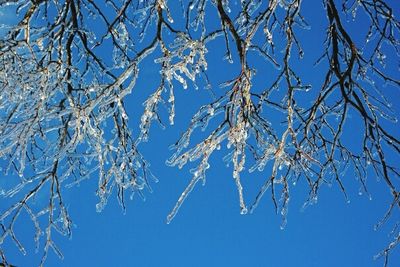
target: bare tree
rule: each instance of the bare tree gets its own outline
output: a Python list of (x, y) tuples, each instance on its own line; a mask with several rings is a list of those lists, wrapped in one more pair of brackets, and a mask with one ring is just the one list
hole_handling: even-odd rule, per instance
[[(198, 162), (191, 172), (192, 178), (167, 218), (167, 222), (171, 221), (188, 195), (199, 181), (205, 181), (210, 156), (223, 145), (227, 147), (225, 160), (233, 165), (233, 178), (237, 188), (241, 214), (253, 211), (268, 189), (277, 212), (281, 213), (285, 225), (292, 184), (301, 179), (306, 181), (309, 191), (305, 205), (316, 202), (320, 186), (336, 182), (347, 199), (347, 194), (343, 179), (353, 170), (363, 192), (367, 192), (367, 170), (373, 170), (375, 176), (383, 179), (393, 200), (378, 227), (400, 209), (399, 172), (400, 138), (387, 128), (396, 122), (395, 113), (382, 86), (399, 89), (400, 81), (390, 73), (384, 64), (398, 64), (400, 25), (388, 0), (324, 0), (316, 3), (316, 12), (326, 12), (326, 39), (320, 44), (322, 53), (314, 64), (323, 78), (320, 84), (308, 84), (294, 65), (304, 58), (302, 32), (312, 30), (301, 12), (303, 0), (244, 0), (238, 1), (208, 0), (109, 0), (105, 1), (83, 0), (0, 0), (0, 8), (16, 13), (17, 23), (2, 26), (0, 46), (0, 153), (6, 173), (20, 175), (0, 191), (2, 198), (11, 204), (0, 212), (0, 245), (9, 237), (24, 254), (25, 250), (13, 228), (20, 214), (27, 213), (36, 230), (34, 238), (38, 248), (43, 242), (43, 266), (50, 248), (62, 258), (62, 253), (51, 238), (55, 231), (68, 236), (71, 232), (71, 221), (61, 193), (67, 188), (93, 176), (98, 176), (98, 212), (103, 209), (114, 189), (121, 204), (125, 209), (125, 195), (142, 194), (145, 188), (151, 190), (149, 180), (154, 178), (149, 169), (149, 165), (137, 149), (139, 144), (148, 141), (151, 124), (155, 121), (161, 123), (160, 105), (167, 105), (171, 126), (175, 117), (175, 90), (212, 86), (207, 76), (207, 52), (212, 42), (223, 42), (227, 52), (221, 62), (235, 63), (238, 67), (230, 80), (218, 81), (222, 89), (214, 93), (210, 103), (202, 106), (193, 116), (187, 129), (174, 145), (174, 152), (167, 165), (182, 167), (190, 162)], [(135, 87), (144, 59), (155, 57), (154, 67), (160, 70), (159, 85), (145, 102), (140, 124), (140, 132), (136, 137), (128, 127), (124, 100)], [(247, 165), (250, 172), (259, 171), (267, 178), (250, 206), (244, 196), (241, 175)], [(357, 149), (347, 143), (343, 136), (348, 129), (347, 116), (363, 125)], [(254, 74), (264, 71), (251, 59), (255, 55), (264, 59), (266, 68), (273, 67), (260, 88)], [(380, 254), (387, 266), (389, 254), (400, 241), (400, 231), (394, 228), (393, 238)], [(361, 41), (347, 26), (359, 22), (359, 16), (364, 16), (363, 25), (367, 31)], [(47, 194), (49, 202), (39, 209), (31, 203), (38, 194)], [(195, 145), (189, 140), (200, 128), (208, 135)], [(305, 94), (316, 95), (311, 103), (303, 100)], [(0, 247), (3, 264), (7, 265), (6, 252)], [(271, 114), (283, 118), (283, 122), (275, 124)], [(396, 155), (389, 160), (387, 154)]]

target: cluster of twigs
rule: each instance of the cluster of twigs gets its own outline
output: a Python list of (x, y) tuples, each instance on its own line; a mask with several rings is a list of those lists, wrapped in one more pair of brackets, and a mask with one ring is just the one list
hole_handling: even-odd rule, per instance
[[(224, 0), (183, 0), (175, 2), (164, 0), (117, 1), (69, 0), (10, 1), (0, 0), (0, 9), (12, 4), (18, 23), (1, 27), (7, 31), (0, 40), (0, 153), (6, 166), (5, 173), (15, 173), (20, 176), (8, 188), (0, 189), (1, 197), (15, 201), (0, 214), (0, 246), (9, 237), (24, 254), (25, 250), (14, 229), (20, 214), (26, 211), (36, 229), (34, 238), (38, 248), (44, 234), (43, 266), (50, 247), (62, 258), (61, 252), (52, 239), (53, 229), (64, 235), (71, 235), (71, 222), (62, 194), (65, 189), (95, 175), (99, 176), (97, 194), (100, 200), (96, 210), (102, 210), (115, 187), (122, 207), (127, 192), (142, 194), (143, 188), (149, 188), (148, 178), (153, 176), (137, 147), (140, 143), (148, 141), (152, 122), (161, 120), (159, 105), (166, 103), (169, 107), (169, 123), (174, 125), (176, 88), (200, 87), (199, 77), (208, 83), (207, 56), (209, 43), (222, 41), (226, 47), (225, 60), (231, 63), (237, 61), (238, 71), (230, 81), (220, 81), (222, 93), (198, 111), (193, 117), (188, 128), (174, 146), (175, 152), (168, 161), (168, 165), (181, 167), (196, 160), (198, 164), (191, 172), (192, 178), (166, 220), (171, 221), (198, 181), (205, 181), (210, 155), (226, 144), (228, 153), (224, 160), (233, 164), (232, 175), (237, 188), (240, 210), (243, 214), (254, 210), (269, 188), (277, 212), (281, 213), (285, 225), (292, 183), (304, 178), (309, 188), (306, 204), (314, 203), (323, 184), (336, 182), (347, 199), (347, 193), (344, 181), (346, 170), (353, 169), (362, 191), (367, 192), (367, 171), (371, 170), (385, 181), (393, 200), (380, 225), (389, 219), (393, 212), (399, 212), (400, 196), (398, 181), (400, 171), (388, 158), (388, 154), (400, 159), (400, 138), (388, 129), (390, 124), (397, 122), (390, 104), (382, 90), (384, 83), (398, 89), (400, 82), (385, 69), (387, 52), (399, 56), (400, 24), (389, 5), (384, 0), (367, 0), (345, 1), (340, 5), (333, 0), (323, 0), (321, 4), (327, 17), (325, 42), (321, 43), (322, 53), (316, 64), (324, 78), (322, 84), (312, 85), (316, 96), (310, 105), (301, 100), (312, 87), (305, 83), (293, 63), (304, 56), (300, 33), (310, 27), (301, 13), (303, 0), (241, 0), (239, 4)], [(156, 55), (155, 67), (160, 69), (160, 84), (145, 102), (138, 137), (134, 137), (127, 124), (128, 118), (124, 105), (124, 98), (130, 94), (140, 76), (140, 67), (144, 59)], [(248, 166), (250, 172), (257, 170), (267, 177), (253, 203), (249, 206), (244, 196), (241, 174)], [(254, 53), (261, 56), (267, 64), (276, 68), (262, 89), (254, 85), (257, 68), (250, 56)], [(356, 24), (359, 10), (368, 18), (368, 32), (361, 44), (347, 28), (349, 15)], [(349, 118), (362, 124), (360, 148), (356, 149), (345, 141)], [(380, 253), (386, 267), (389, 254), (400, 241), (400, 232), (395, 228), (393, 241)], [(207, 137), (190, 148), (191, 138), (199, 128), (208, 132)], [(286, 119), (277, 126), (268, 113), (270, 109), (276, 110)], [(33, 201), (38, 194), (48, 194), (48, 203), (39, 207)], [(214, 12), (219, 19), (215, 28), (210, 27), (207, 12)], [(5, 251), (0, 247), (0, 259), (7, 265)], [(109, 52), (113, 58), (103, 57)], [(176, 10), (183, 16), (175, 17)]]

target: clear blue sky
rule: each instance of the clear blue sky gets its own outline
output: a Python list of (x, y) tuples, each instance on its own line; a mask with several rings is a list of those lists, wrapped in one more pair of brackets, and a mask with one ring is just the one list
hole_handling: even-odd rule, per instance
[[(301, 210), (307, 194), (304, 181), (291, 188), (291, 200), (289, 206), (288, 223), (284, 230), (280, 229), (281, 217), (275, 214), (268, 192), (253, 215), (239, 215), (238, 199), (231, 168), (227, 168), (221, 158), (227, 152), (223, 150), (212, 157), (211, 168), (208, 172), (206, 186), (197, 185), (171, 224), (166, 224), (166, 217), (191, 178), (187, 168), (182, 170), (165, 166), (165, 161), (172, 153), (168, 148), (188, 125), (191, 116), (201, 105), (211, 100), (209, 93), (202, 89), (195, 91), (191, 86), (185, 91), (176, 86), (177, 116), (175, 126), (163, 130), (155, 124), (150, 131), (150, 142), (139, 145), (140, 149), (151, 164), (152, 171), (159, 178), (159, 183), (151, 183), (154, 193), (146, 193), (145, 203), (136, 195), (133, 201), (127, 201), (126, 215), (122, 212), (115, 196), (110, 198), (108, 205), (102, 213), (96, 213), (95, 206), (98, 200), (95, 194), (97, 183), (96, 177), (64, 192), (64, 201), (69, 204), (69, 210), (74, 226), (71, 240), (55, 234), (55, 239), (66, 259), (60, 261), (54, 253), (50, 252), (46, 266), (55, 266), (234, 266), (333, 267), (382, 266), (382, 259), (374, 261), (372, 257), (389, 243), (388, 235), (394, 218), (377, 232), (373, 230), (374, 226), (384, 214), (391, 200), (387, 187), (383, 181), (377, 182), (371, 170), (367, 183), (373, 199), (358, 195), (359, 187), (350, 170), (344, 180), (351, 203), (347, 203), (335, 182), (331, 188), (325, 185), (320, 191), (317, 204)], [(320, 2), (304, 1), (303, 14), (311, 25), (311, 31), (301, 31), (306, 60), (297, 67), (305, 79), (312, 83), (318, 83), (322, 77), (312, 67), (312, 63), (319, 57), (324, 36), (326, 18)], [(130, 117), (130, 125), (136, 135), (138, 132), (138, 123), (143, 108), (141, 104), (157, 85), (157, 71), (151, 58), (141, 66), (141, 77), (135, 89), (126, 102)], [(11, 242), (5, 242), (5, 248), (10, 254), (9, 261), (19, 267), (32, 266), (39, 264), (42, 250), (35, 255), (32, 238), (33, 225), (20, 223), (18, 231), (28, 250), (28, 255), (23, 257)], [(219, 42), (209, 48), (209, 73), (211, 81), (221, 81), (234, 78), (237, 73), (235, 66), (221, 65), (223, 43)], [(244, 173), (243, 180), (246, 200), (251, 203), (268, 170), (263, 173)], [(399, 88), (385, 87), (385, 92), (393, 100), (397, 115), (400, 115), (400, 108), (397, 101), (400, 97)], [(389, 266), (400, 266), (400, 249), (394, 249)], [(356, 33), (363, 24), (348, 23), (347, 27)], [(359, 138), (360, 134), (355, 129), (346, 136), (350, 140)], [(400, 15), (398, 1), (390, 1), (396, 7), (395, 14)], [(399, 74), (398, 66), (389, 66), (395, 75)], [(398, 134), (400, 126), (396, 125), (390, 130)], [(225, 90), (219, 88), (214, 84), (214, 91)]]

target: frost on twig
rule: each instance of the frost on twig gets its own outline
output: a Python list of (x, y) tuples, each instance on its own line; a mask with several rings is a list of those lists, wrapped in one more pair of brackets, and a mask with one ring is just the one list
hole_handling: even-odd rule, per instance
[[(207, 105), (201, 107), (199, 111), (193, 116), (190, 126), (174, 146), (175, 152), (167, 162), (168, 165), (175, 166), (181, 168), (189, 162), (201, 160), (197, 168), (190, 170), (193, 176), (189, 184), (180, 197), (173, 210), (168, 216), (167, 221), (170, 222), (176, 214), (181, 205), (196, 183), (201, 180), (205, 181), (205, 172), (211, 166), (208, 162), (211, 155), (217, 148), (218, 151), (225, 142), (230, 153), (224, 159), (233, 164), (233, 176), (238, 192), (240, 210), (242, 214), (247, 213), (247, 206), (244, 199), (240, 174), (244, 169), (246, 158), (246, 151), (250, 145), (249, 138), (253, 135), (257, 144), (256, 147), (267, 148), (271, 147), (276, 142), (276, 138), (268, 122), (262, 119), (256, 111), (256, 109), (250, 97), (251, 77), (251, 70), (244, 70), (239, 77), (223, 85), (230, 88), (226, 95)], [(204, 140), (192, 148), (187, 149), (193, 132), (198, 128), (206, 131), (209, 121), (215, 118), (222, 118), (221, 122), (211, 132)], [(263, 168), (259, 167), (264, 163), (258, 162), (258, 168)]]
[(139, 141), (147, 141), (149, 136), (150, 127), (153, 120), (156, 120), (161, 123), (158, 107), (161, 103), (166, 103), (162, 96), (164, 92), (169, 91), (168, 99), (167, 101), (169, 105), (169, 123), (173, 126), (175, 115), (175, 98), (173, 81), (175, 80), (181, 84), (184, 89), (188, 88), (187, 78), (191, 81), (194, 86), (196, 86), (196, 76), (207, 70), (207, 62), (205, 57), (207, 50), (205, 47), (205, 43), (206, 39), (202, 40), (194, 40), (190, 38), (182, 32), (178, 32), (174, 41), (169, 48), (162, 42), (160, 44), (163, 56), (155, 60), (155, 63), (161, 64), (161, 72), (160, 70), (161, 82), (157, 89), (143, 104), (145, 108), (141, 120), (140, 126), (141, 132), (139, 137)]
[[(40, 265), (43, 265), (50, 250), (61, 258), (62, 254), (53, 237), (56, 232), (65, 236), (71, 236), (72, 221), (62, 194), (67, 188), (93, 177), (98, 177), (98, 187), (96, 193), (100, 200), (95, 209), (102, 211), (111, 193), (116, 192), (121, 206), (125, 208), (126, 195), (142, 194), (143, 189), (150, 188), (148, 179), (152, 177), (148, 164), (137, 149), (135, 139), (128, 125), (128, 116), (123, 101), (135, 85), (141, 60), (154, 50), (155, 45), (151, 44), (136, 53), (132, 52), (132, 41), (125, 22), (112, 22), (102, 13), (102, 9), (91, 1), (79, 6), (75, 1), (58, 2), (38, 1), (15, 1), (16, 13), (22, 20), (1, 38), (0, 53), (0, 154), (5, 175), (15, 175), (14, 180), (0, 187), (1, 197), (11, 203), (8, 207), (2, 206), (0, 212), (0, 247), (2, 262), (7, 262), (2, 247), (7, 238), (11, 240), (25, 256), (26, 250), (19, 233), (15, 231), (23, 212), (27, 215), (35, 229), (34, 238), (37, 250), (43, 246), (43, 255)], [(104, 48), (110, 36), (113, 41), (113, 61), (108, 61), (99, 56), (98, 48)], [(92, 20), (99, 19), (107, 26), (107, 33), (99, 39), (94, 29), (86, 29)], [(126, 3), (120, 7), (114, 6), (116, 12), (129, 7)], [(0, 7), (9, 3), (2, 1)], [(48, 10), (49, 5), (55, 9)], [(115, 71), (122, 68), (122, 72)]]
[[(303, 33), (314, 30), (302, 13), (306, 0), (243, 0), (239, 1), (217, 0), (171, 0), (107, 1), (103, 3), (89, 0), (39, 1), (18, 0), (14, 1), (0, 1), (0, 8), (12, 4), (17, 16), (15, 25), (2, 25), (0, 41), (0, 152), (5, 174), (15, 175), (8, 187), (0, 188), (0, 197), (12, 203), (0, 211), (0, 247), (8, 238), (25, 254), (24, 246), (15, 227), (21, 213), (27, 213), (35, 230), (34, 239), (39, 247), (43, 243), (44, 251), (43, 264), (49, 250), (63, 257), (52, 237), (55, 231), (70, 236), (72, 223), (63, 195), (65, 189), (92, 177), (97, 177), (98, 212), (104, 208), (112, 192), (116, 192), (120, 204), (125, 207), (125, 195), (143, 194), (143, 190), (151, 187), (149, 166), (136, 147), (149, 140), (151, 124), (156, 121), (163, 125), (160, 105), (166, 105), (170, 125), (175, 123), (176, 90), (202, 87), (202, 80), (209, 84), (208, 74), (211, 64), (219, 60), (222, 68), (227, 61), (234, 70), (229, 76), (232, 80), (219, 77), (213, 83), (223, 85), (214, 92), (214, 98), (193, 115), (188, 128), (173, 147), (175, 151), (167, 161), (167, 165), (182, 167), (194, 163), (189, 182), (166, 220), (172, 220), (187, 197), (199, 181), (205, 182), (215, 149), (225, 153), (225, 161), (231, 165), (241, 213), (253, 212), (269, 192), (276, 212), (282, 214), (282, 228), (286, 222), (292, 187), (301, 180), (308, 190), (304, 206), (317, 202), (322, 185), (336, 185), (348, 202), (348, 174), (353, 172), (360, 188), (359, 193), (369, 195), (367, 175), (373, 173), (387, 188), (392, 201), (378, 228), (399, 213), (399, 170), (400, 140), (393, 128), (397, 127), (396, 108), (391, 106), (386, 88), (399, 88), (400, 82), (390, 68), (399, 55), (400, 24), (394, 11), (385, 0), (332, 1), (324, 0), (312, 7), (326, 14), (325, 40), (320, 44), (321, 54), (313, 69), (305, 71), (321, 75), (322, 81), (309, 79), (302, 69), (306, 57)], [(155, 69), (159, 70), (158, 86), (136, 91), (147, 95), (137, 135), (128, 128), (129, 115), (126, 109), (126, 98), (136, 86), (146, 59), (150, 59)], [(253, 201), (249, 203), (242, 175), (247, 170), (254, 176), (262, 176), (264, 180)], [(395, 226), (394, 238), (380, 254), (388, 263), (388, 256), (399, 243), (398, 230)], [(352, 31), (349, 22), (362, 24), (366, 30), (364, 40)], [(354, 126), (358, 124), (360, 137), (349, 143), (348, 136)], [(211, 58), (210, 47), (223, 47), (221, 58)], [(207, 135), (197, 143), (193, 141), (200, 128)], [(45, 203), (33, 204), (35, 196), (46, 196)], [(1, 246), (0, 258), (6, 264), (6, 254)]]
[[(169, 165), (181, 167), (193, 161), (199, 161), (197, 167), (192, 170), (192, 178), (166, 220), (171, 221), (186, 198), (198, 181), (205, 180), (205, 172), (209, 167), (209, 156), (225, 142), (229, 151), (225, 159), (233, 164), (233, 175), (239, 195), (239, 205), (243, 214), (247, 211), (240, 174), (251, 161), (256, 163), (247, 167), (251, 173), (255, 170), (264, 171), (264, 167), (270, 163), (267, 177), (249, 210), (253, 211), (269, 188), (275, 208), (282, 214), (285, 225), (291, 186), (303, 178), (310, 189), (304, 206), (316, 203), (321, 185), (337, 183), (347, 202), (349, 198), (344, 179), (352, 169), (360, 185), (360, 192), (369, 195), (366, 179), (368, 171), (373, 170), (376, 176), (384, 179), (394, 199), (387, 217), (400, 207), (398, 196), (398, 185), (399, 169), (387, 161), (387, 155), (393, 153), (398, 157), (400, 149), (398, 137), (387, 130), (386, 123), (397, 123), (393, 109), (377, 84), (381, 82), (398, 87), (400, 82), (388, 74), (385, 69), (385, 52), (382, 44), (387, 43), (398, 54), (398, 41), (395, 36), (399, 33), (399, 23), (394, 17), (392, 9), (383, 1), (354, 1), (352, 5), (346, 0), (342, 7), (344, 14), (353, 13), (362, 8), (371, 19), (367, 39), (369, 47), (364, 49), (356, 44), (347, 30), (334, 2), (330, 0), (323, 1), (328, 23), (322, 56), (317, 61), (316, 66), (326, 73), (323, 82), (317, 85), (318, 91), (315, 100), (309, 105), (302, 103), (300, 95), (309, 91), (312, 86), (303, 84), (302, 78), (291, 64), (295, 54), (301, 60), (304, 54), (298, 31), (311, 28), (300, 12), (303, 1), (269, 1), (266, 6), (257, 1), (241, 1), (239, 8), (228, 1), (214, 1), (221, 23), (221, 30), (226, 46), (226, 58), (232, 63), (236, 52), (242, 73), (226, 85), (227, 91), (222, 97), (200, 109), (193, 117), (188, 129), (174, 146), (175, 152), (168, 161)], [(278, 67), (276, 76), (272, 78), (272, 85), (260, 92), (252, 84), (252, 73), (249, 55), (255, 52), (267, 61)], [(353, 121), (364, 123), (363, 138), (359, 144), (361, 151), (347, 144), (346, 135), (349, 125), (347, 121), (350, 113)], [(279, 126), (271, 124), (267, 114), (262, 110), (273, 108), (285, 115), (286, 120)], [(197, 128), (207, 129), (210, 133), (204, 140), (191, 147), (190, 138)], [(284, 34), (283, 44), (278, 42), (275, 37), (278, 31)], [(287, 93), (278, 102), (275, 96), (280, 89)], [(264, 42), (257, 38), (260, 27), (265, 37)], [(398, 242), (396, 238), (388, 247), (389, 252)], [(216, 126), (209, 130), (207, 126), (211, 119)], [(277, 184), (281, 190), (280, 198), (276, 198)], [(274, 54), (277, 49), (281, 49), (283, 58)], [(239, 10), (236, 17), (232, 14), (234, 9)], [(277, 11), (285, 13), (280, 18)]]

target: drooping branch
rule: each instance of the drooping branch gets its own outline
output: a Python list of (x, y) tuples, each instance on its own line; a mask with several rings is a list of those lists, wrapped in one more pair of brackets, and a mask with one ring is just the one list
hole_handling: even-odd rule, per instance
[[(13, 230), (22, 211), (28, 214), (35, 228), (34, 238), (38, 247), (44, 243), (43, 265), (50, 248), (62, 258), (61, 251), (53, 241), (53, 229), (65, 236), (71, 233), (71, 220), (62, 196), (65, 189), (92, 177), (98, 177), (97, 195), (100, 199), (96, 209), (101, 212), (114, 190), (123, 209), (127, 193), (143, 195), (145, 187), (151, 190), (149, 180), (152, 176), (147, 162), (139, 152), (138, 146), (151, 139), (150, 131), (154, 120), (164, 126), (160, 105), (167, 105), (169, 125), (175, 122), (176, 90), (220, 86), (208, 104), (202, 105), (174, 146), (175, 151), (166, 164), (181, 167), (194, 163), (190, 180), (167, 219), (170, 223), (197, 182), (205, 180), (214, 152), (221, 149), (226, 152), (225, 161), (232, 164), (232, 176), (237, 189), (240, 212), (254, 211), (269, 188), (276, 211), (281, 213), (284, 226), (289, 205), (291, 187), (302, 178), (309, 190), (305, 205), (315, 203), (322, 185), (335, 183), (348, 199), (346, 170), (353, 170), (363, 192), (368, 194), (367, 173), (371, 171), (384, 180), (393, 200), (379, 226), (390, 219), (399, 208), (399, 170), (391, 158), (398, 160), (400, 153), (400, 139), (389, 126), (398, 121), (385, 93), (381, 92), (383, 84), (398, 88), (400, 81), (386, 69), (386, 53), (399, 54), (400, 23), (395, 17), (394, 10), (383, 0), (342, 1), (341, 10), (336, 0), (322, 0), (327, 19), (326, 40), (321, 45), (322, 53), (313, 72), (325, 75), (322, 83), (308, 82), (298, 67), (304, 57), (302, 33), (311, 27), (301, 13), (305, 0), (242, 0), (237, 2), (226, 0), (191, 0), (95, 1), (91, 0), (35, 1), (0, 1), (0, 7), (12, 4), (17, 15), (17, 23), (3, 28), (10, 29), (0, 39), (0, 155), (5, 157), (6, 173), (17, 175), (11, 188), (0, 189), (1, 196), (14, 202), (0, 214), (0, 245), (9, 237), (23, 253), (24, 247)], [(126, 109), (126, 98), (136, 86), (146, 59), (153, 59), (155, 69), (159, 70), (158, 84), (145, 101), (139, 127), (141, 133), (135, 134), (128, 126), (129, 115)], [(215, 44), (225, 46), (225, 58), (221, 58), (221, 66), (226, 63), (238, 65), (228, 80), (209, 81), (208, 72), (210, 47)], [(265, 179), (253, 203), (249, 207), (242, 177), (246, 168), (253, 173), (258, 170)], [(369, 18), (365, 40), (359, 40), (350, 29), (347, 17), (351, 16), (357, 23), (359, 9)], [(347, 141), (350, 122), (363, 124), (362, 139), (350, 146)], [(380, 254), (388, 263), (388, 256), (399, 242), (398, 229), (394, 229), (394, 240)], [(46, 194), (48, 201), (38, 209), (31, 200), (38, 194)], [(206, 131), (206, 137), (194, 144), (192, 140), (200, 129)], [(312, 103), (304, 101), (307, 92), (316, 93)], [(7, 264), (6, 254), (0, 246), (2, 263)], [(277, 124), (275, 116), (283, 120)]]

